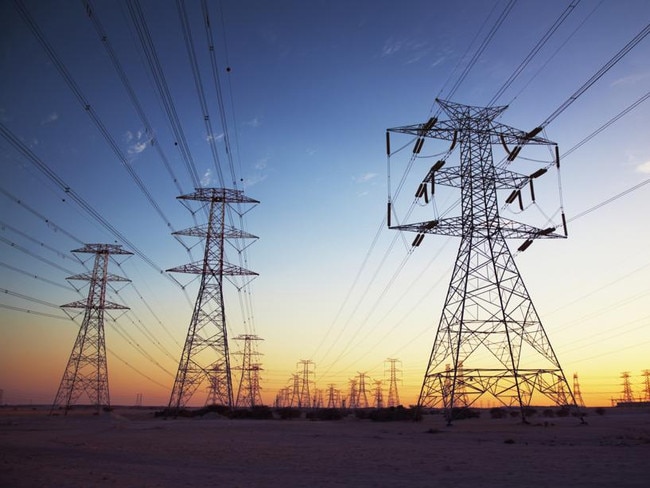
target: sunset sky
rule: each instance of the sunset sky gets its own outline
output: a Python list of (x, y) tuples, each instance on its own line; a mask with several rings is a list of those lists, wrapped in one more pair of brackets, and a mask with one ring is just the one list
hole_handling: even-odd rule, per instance
[[(385, 223), (389, 168), (392, 195), (407, 170), (412, 139), (394, 133), (390, 143), (407, 148), (386, 161), (385, 133), (388, 128), (425, 122), (436, 109), (435, 97), (470, 105), (509, 105), (498, 121), (525, 131), (540, 125), (650, 23), (650, 4), (647, 0), (559, 1), (462, 0), (457, 2), (207, 0), (216, 64), (213, 72), (200, 0), (182, 1), (199, 71), (192, 71), (177, 3), (170, 0), (16, 1), (0, 2), (0, 239), (0, 385), (5, 403), (52, 403), (79, 327), (58, 306), (81, 299), (87, 289), (74, 290), (65, 278), (86, 270), (70, 251), (86, 243), (117, 243), (132, 251), (60, 188), (65, 185), (149, 259), (136, 254), (111, 270), (133, 281), (109, 299), (129, 306), (132, 311), (106, 324), (111, 402), (131, 405), (140, 392), (146, 405), (167, 404), (198, 287), (190, 275), (175, 275), (185, 290), (159, 272), (200, 258), (200, 242), (186, 237), (191, 256), (170, 233), (197, 224), (176, 197), (193, 191), (192, 171), (182, 151), (187, 146), (200, 186), (236, 186), (261, 203), (245, 215), (246, 230), (260, 238), (247, 250), (247, 267), (260, 274), (250, 286), (251, 317), (234, 287), (225, 285), (229, 337), (246, 332), (260, 335), (263, 398), (268, 404), (289, 381), (300, 360), (313, 360), (316, 389), (334, 384), (342, 391), (359, 371), (387, 385), (387, 358), (399, 358), (401, 402), (415, 403), (431, 350), (459, 240), (430, 235), (409, 255), (412, 233), (397, 239)], [(507, 217), (541, 226), (557, 220), (561, 203), (568, 219), (568, 240), (540, 240), (515, 259), (567, 378), (577, 375), (587, 405), (607, 405), (622, 392), (620, 373), (629, 370), (635, 394), (642, 395), (642, 372), (650, 367), (650, 184), (650, 103), (645, 99), (584, 144), (579, 143), (650, 93), (650, 36), (643, 39), (546, 127), (544, 137), (558, 143), (562, 157), (560, 193), (557, 175), (550, 171), (540, 184), (540, 207)], [(447, 149), (448, 142), (430, 140), (406, 176), (401, 198), (407, 203), (431, 165), (433, 155)], [(161, 69), (154, 77), (131, 13), (140, 7)], [(523, 154), (510, 168), (527, 175), (553, 159), (549, 152)], [(436, 208), (458, 216), (457, 194), (440, 192)], [(538, 44), (572, 3), (573, 8), (543, 45)], [(170, 97), (162, 101), (159, 82), (163, 77)], [(192, 404), (203, 404), (206, 395), (199, 391)], [(232, 152), (228, 158), (224, 142), (226, 129)], [(204, 99), (210, 117), (207, 125), (202, 108)], [(448, 161), (458, 165), (458, 151)], [(177, 127), (167, 116), (176, 113)]]

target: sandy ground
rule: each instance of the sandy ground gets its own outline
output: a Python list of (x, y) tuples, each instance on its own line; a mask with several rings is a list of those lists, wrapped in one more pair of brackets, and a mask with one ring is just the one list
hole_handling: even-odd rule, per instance
[(440, 416), (426, 416), (422, 422), (374, 422), (351, 417), (338, 421), (278, 420), (229, 420), (221, 418), (165, 419), (153, 417), (153, 410), (118, 409), (96, 416), (74, 412), (67, 416), (48, 416), (46, 411), (0, 408), (0, 487), (255, 487), (259, 486), (308, 487), (432, 487), (436, 486), (473, 487), (597, 487), (650, 486), (650, 415), (649, 411), (608, 409), (604, 416), (589, 414), (586, 426), (574, 418), (531, 418), (531, 425), (521, 424), (516, 418), (492, 419), (486, 411), (481, 418), (458, 421), (448, 428)]

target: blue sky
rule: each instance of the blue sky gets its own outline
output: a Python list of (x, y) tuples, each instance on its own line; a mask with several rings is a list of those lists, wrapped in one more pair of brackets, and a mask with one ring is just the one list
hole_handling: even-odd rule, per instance
[[(405, 390), (417, 390), (428, 359), (458, 241), (429, 235), (397, 276), (393, 277), (409, 248), (400, 241), (387, 252), (395, 232), (380, 228), (387, 199), (386, 128), (425, 122), (437, 96), (472, 105), (486, 105), (571, 2), (519, 0), (454, 92), (450, 91), (507, 4), (503, 1), (409, 2), (226, 1), (208, 3), (236, 184), (262, 203), (246, 215), (246, 229), (261, 238), (249, 248), (247, 266), (260, 274), (251, 287), (253, 318), (244, 326), (236, 291), (227, 291), (229, 327), (233, 336), (250, 326), (262, 339), (264, 396), (268, 400), (286, 383), (300, 359), (314, 359), (317, 385), (336, 383), (341, 388), (360, 370), (382, 380), (385, 357), (401, 358)], [(3, 2), (0, 12), (0, 122), (30, 151), (163, 270), (199, 258), (198, 247), (191, 257), (169, 232), (194, 225), (191, 215), (175, 198), (192, 190), (192, 180), (140, 45), (127, 2), (93, 1), (92, 6), (154, 132), (148, 134), (81, 2), (21, 1), (69, 76), (68, 84), (11, 2)], [(650, 178), (650, 148), (647, 137), (650, 113), (646, 101), (562, 161), (562, 197), (569, 224), (569, 240), (540, 241), (516, 259), (566, 374), (580, 372), (584, 392), (600, 399), (617, 396), (620, 370), (640, 376), (650, 344), (648, 228), (643, 223), (649, 208), (649, 185), (572, 222), (572, 217)], [(84, 213), (3, 136), (0, 140), (2, 243), (0, 274), (4, 306), (63, 316), (60, 311), (16, 294), (58, 305), (78, 299), (77, 292), (54, 285), (83, 269), (68, 251), (80, 246), (61, 229), (86, 242), (113, 242), (117, 239)], [(499, 121), (526, 131), (535, 128), (649, 23), (650, 3), (640, 0), (594, 2), (582, 0), (496, 103), (509, 106)], [(166, 403), (197, 290), (194, 281), (183, 291), (135, 255), (118, 270), (135, 284), (120, 291), (119, 300), (132, 308), (132, 321), (146, 326), (161, 343), (157, 345), (125, 317), (118, 320), (140, 346), (137, 350), (107, 324), (108, 348), (122, 359), (110, 358), (111, 393), (117, 401), (130, 402), (138, 391), (153, 403)], [(140, 1), (141, 7), (201, 184), (221, 187), (209, 143), (213, 138), (227, 186), (232, 185), (200, 2), (184, 2), (213, 133), (208, 134), (175, 2)], [(2, 307), (0, 311), (0, 385), (7, 401), (52, 400), (76, 333), (75, 323)], [(546, 128), (545, 136), (566, 151), (649, 91), (650, 40), (645, 39)], [(405, 194), (409, 196), (432, 162), (423, 157), (408, 174)], [(555, 174), (547, 179), (549, 213), (559, 208)], [(391, 179), (403, 176), (409, 155), (391, 157)], [(139, 178), (164, 219), (133, 180), (127, 168)], [(513, 171), (533, 172), (537, 163), (519, 161)], [(425, 156), (445, 149), (440, 142), (427, 142)], [(168, 159), (171, 172), (161, 159), (158, 146)]]

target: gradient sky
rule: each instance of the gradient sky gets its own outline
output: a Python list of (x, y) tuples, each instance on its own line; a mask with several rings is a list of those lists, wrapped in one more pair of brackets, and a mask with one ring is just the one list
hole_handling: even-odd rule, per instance
[[(459, 240), (429, 235), (401, 268), (413, 235), (391, 247), (395, 232), (382, 227), (387, 197), (386, 128), (426, 122), (438, 97), (472, 105), (486, 106), (571, 2), (518, 0), (458, 87), (451, 91), (508, 2), (504, 1), (236, 1), (208, 2), (237, 185), (262, 203), (246, 214), (246, 229), (261, 238), (249, 248), (247, 266), (260, 274), (251, 287), (253, 318), (243, 318), (235, 288), (226, 289), (229, 334), (253, 332), (260, 336), (263, 397), (268, 403), (287, 382), (301, 359), (314, 360), (316, 386), (346, 388), (348, 379), (364, 371), (374, 380), (385, 379), (385, 358), (400, 359), (400, 394), (405, 405), (415, 401), (429, 357)], [(192, 190), (192, 180), (164, 110), (125, 1), (92, 1), (93, 9), (178, 181), (174, 183), (131, 101), (82, 2), (20, 0), (70, 78), (66, 81), (10, 0), (0, 3), (0, 122), (12, 135), (162, 270), (191, 261), (187, 253), (126, 170), (129, 165), (175, 230), (195, 225), (191, 215), (175, 198)], [(586, 404), (606, 405), (621, 392), (620, 372), (630, 371), (635, 392), (641, 394), (642, 370), (650, 368), (650, 275), (649, 184), (585, 215), (581, 213), (650, 178), (650, 106), (646, 101), (562, 160), (562, 200), (569, 224), (569, 239), (538, 241), (516, 260), (552, 344), (568, 377), (578, 372)], [(6, 403), (52, 402), (78, 329), (56, 306), (80, 299), (65, 277), (85, 270), (70, 252), (84, 242), (115, 242), (116, 238), (83, 211), (5, 137), (0, 138), (1, 233), (0, 384)], [(650, 22), (650, 3), (644, 0), (581, 1), (495, 104), (510, 106), (498, 121), (525, 131), (538, 126)], [(112, 270), (134, 281), (112, 298), (132, 308), (116, 323), (133, 338), (127, 342), (112, 321), (106, 324), (111, 397), (113, 404), (130, 404), (142, 392), (145, 404), (167, 404), (198, 283), (180, 275), (188, 295), (136, 255)], [(197, 171), (203, 186), (220, 186), (208, 140), (215, 140), (228, 186), (232, 186), (199, 0), (185, 2), (213, 131), (207, 132), (175, 1), (139, 1)], [(650, 39), (644, 39), (546, 128), (545, 134), (564, 153), (650, 91)], [(559, 208), (557, 177), (549, 171), (540, 208), (509, 216), (542, 226)], [(407, 177), (403, 196), (407, 201), (432, 163), (426, 157), (446, 149), (445, 142), (429, 141)], [(390, 160), (392, 189), (404, 174), (411, 146)], [(512, 169), (528, 174), (544, 164), (519, 158)], [(90, 116), (91, 110), (125, 159), (124, 165)], [(440, 195), (437, 204), (446, 209), (455, 197)], [(394, 135), (394, 148), (411, 140)], [(525, 156), (550, 161), (550, 154)]]

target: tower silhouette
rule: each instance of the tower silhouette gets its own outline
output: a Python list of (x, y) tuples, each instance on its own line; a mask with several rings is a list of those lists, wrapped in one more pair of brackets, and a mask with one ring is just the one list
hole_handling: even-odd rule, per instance
[(577, 406), (582, 407), (580, 408), (585, 408), (585, 403), (582, 396), (577, 373), (573, 373), (573, 392), (576, 402)]
[(327, 392), (328, 399), (326, 408), (336, 408), (340, 406), (340, 392), (336, 388), (336, 384), (329, 384)]
[(647, 402), (650, 402), (650, 370), (643, 370), (642, 374), (644, 378), (644, 393), (643, 400)]
[(366, 379), (368, 375), (364, 372), (358, 372), (358, 385), (356, 407), (359, 408), (369, 408), (368, 394), (366, 386)]
[(236, 211), (243, 204), (256, 204), (260, 202), (244, 195), (242, 191), (222, 188), (196, 188), (195, 192), (177, 197), (180, 201), (196, 201), (207, 207), (208, 219), (206, 224), (175, 232), (174, 235), (198, 237), (205, 239), (203, 260), (170, 269), (168, 271), (201, 275), (198, 293), (170, 398), (169, 409), (173, 411), (184, 407), (199, 387), (207, 385), (211, 403), (233, 407), (233, 393), (225, 310), (223, 296), (223, 277), (242, 276), (257, 276), (254, 272), (226, 262), (225, 243), (257, 237), (226, 224), (229, 207)]
[(351, 378), (349, 381), (349, 390), (348, 403), (347, 407), (351, 409), (359, 408), (358, 399), (358, 383), (356, 378)]
[(297, 406), (304, 408), (310, 408), (312, 403), (310, 392), (310, 382), (311, 384), (310, 376), (314, 373), (310, 371), (310, 367), (314, 364), (312, 360), (300, 360), (298, 364), (302, 365), (302, 372)]
[(387, 407), (395, 407), (400, 405), (400, 401), (397, 386), (398, 379), (397, 378), (397, 373), (401, 371), (397, 369), (396, 364), (400, 361), (397, 359), (389, 358), (385, 361), (388, 362), (390, 366), (390, 375), (388, 396), (387, 403)]
[[(526, 239), (520, 250), (524, 250), (538, 237), (555, 238), (564, 237), (551, 228), (541, 229), (500, 217), (496, 190), (513, 190), (506, 204), (521, 196), (521, 190), (529, 186), (533, 195), (532, 181), (547, 170), (542, 168), (529, 176), (513, 172), (493, 164), (492, 144), (510, 145), (508, 160), (513, 160), (525, 145), (555, 145), (551, 141), (538, 137), (539, 128), (527, 133), (494, 121), (507, 107), (476, 107), (436, 100), (450, 120), (440, 121), (433, 117), (425, 123), (391, 129), (387, 131), (409, 134), (418, 137), (412, 153), (418, 155), (426, 137), (451, 141), (449, 153), (458, 145), (460, 149), (460, 167), (443, 168), (445, 160), (435, 162), (418, 188), (415, 196), (428, 198), (428, 192), (434, 193), (436, 184), (461, 189), (461, 215), (390, 227), (417, 233), (412, 246), (419, 246), (426, 234), (458, 236), (461, 240), (448, 291), (418, 400), (418, 407), (443, 407), (448, 423), (452, 420), (453, 409), (460, 406), (459, 399), (469, 406), (485, 395), (495, 398), (505, 406), (518, 405), (524, 422), (526, 406), (544, 397), (558, 405), (575, 402), (563, 371), (553, 350), (506, 242), (507, 238)], [(568, 394), (559, 396), (560, 387)], [(389, 199), (388, 206), (390, 224), (391, 203)], [(390, 140), (387, 133), (388, 154)]]
[(251, 408), (263, 405), (262, 401), (260, 387), (260, 380), (259, 373), (262, 369), (260, 364), (253, 361), (253, 357), (260, 354), (254, 346), (255, 342), (262, 340), (258, 335), (248, 334), (244, 334), (233, 338), (236, 340), (244, 341), (244, 347), (241, 353), (242, 357), (242, 366), (235, 368), (241, 370), (241, 375), (235, 405), (238, 407), (247, 407)]
[(622, 387), (623, 387), (621, 402), (629, 403), (634, 402), (634, 398), (631, 385), (630, 378), (630, 372), (624, 372), (620, 374), (623, 381)]
[(378, 409), (380, 409), (384, 407), (383, 393), (382, 386), (382, 381), (380, 380), (375, 380), (374, 383), (375, 383), (374, 398), (374, 407)]
[(86, 300), (81, 300), (66, 304), (61, 308), (85, 309), (83, 320), (76, 339), (50, 412), (57, 408), (63, 408), (66, 414), (69, 409), (84, 393), (99, 412), (102, 407), (110, 407), (110, 401), (104, 325), (105, 310), (128, 309), (128, 307), (106, 300), (107, 283), (117, 281), (128, 282), (128, 279), (109, 273), (108, 268), (111, 255), (131, 255), (132, 253), (122, 249), (120, 245), (108, 244), (85, 244), (83, 248), (73, 250), (74, 253), (87, 253), (94, 254), (94, 262), (92, 272), (72, 276), (67, 279), (89, 281), (89, 288)]

